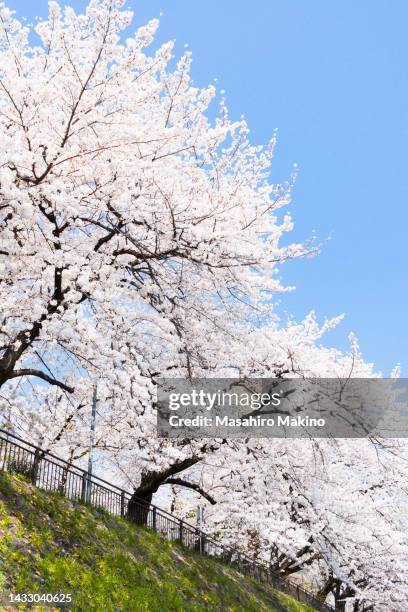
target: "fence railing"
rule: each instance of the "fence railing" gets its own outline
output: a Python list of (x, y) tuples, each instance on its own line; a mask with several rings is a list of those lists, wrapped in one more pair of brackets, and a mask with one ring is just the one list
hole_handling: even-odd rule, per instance
[(283, 577), (263, 563), (257, 562), (231, 548), (226, 546), (198, 528), (180, 519), (160, 508), (137, 498), (131, 493), (94, 475), (90, 476), (86, 471), (0, 428), (0, 470), (25, 475), (35, 486), (48, 491), (57, 492), (71, 500), (87, 503), (97, 508), (102, 508), (111, 514), (150, 528), (170, 540), (180, 542), (189, 548), (229, 564), (242, 573), (262, 582), (266, 583), (304, 603), (308, 604), (322, 612), (330, 612), (335, 608), (317, 599), (315, 595), (292, 580)]

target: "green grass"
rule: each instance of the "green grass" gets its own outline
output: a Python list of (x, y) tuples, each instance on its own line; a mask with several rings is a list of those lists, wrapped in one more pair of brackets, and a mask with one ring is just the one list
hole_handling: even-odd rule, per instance
[(25, 604), (10, 604), (10, 593), (71, 593), (73, 602), (62, 609), (78, 612), (120, 612), (221, 611), (245, 611), (308, 612), (313, 610), (268, 587), (259, 584), (215, 560), (201, 556), (175, 543), (168, 542), (155, 533), (99, 511), (32, 487), (22, 477), (0, 474), (0, 610), (55, 610), (55, 604), (40, 605), (30, 608)]

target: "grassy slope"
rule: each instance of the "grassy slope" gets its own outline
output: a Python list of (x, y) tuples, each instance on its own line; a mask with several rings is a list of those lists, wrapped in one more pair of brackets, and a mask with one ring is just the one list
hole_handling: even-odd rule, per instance
[[(82, 612), (139, 611), (194, 611), (205, 610), (305, 612), (311, 609), (272, 589), (258, 584), (216, 561), (198, 555), (175, 543), (169, 543), (156, 534), (101, 512), (33, 488), (21, 479), (0, 474), (0, 610), (16, 610), (9, 605), (8, 593), (72, 593), (73, 603), (68, 609)], [(36, 606), (35, 610), (56, 609)]]

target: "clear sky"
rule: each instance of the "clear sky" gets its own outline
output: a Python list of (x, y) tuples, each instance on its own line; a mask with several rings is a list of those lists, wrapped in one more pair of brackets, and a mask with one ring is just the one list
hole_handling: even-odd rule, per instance
[[(294, 234), (296, 240), (308, 239), (315, 229), (319, 241), (331, 237), (317, 258), (284, 264), (281, 276), (286, 283), (297, 287), (296, 292), (282, 297), (280, 313), (292, 313), (297, 321), (314, 308), (320, 319), (343, 313), (347, 316), (338, 329), (328, 335), (325, 344), (346, 348), (348, 330), (357, 333), (364, 356), (387, 375), (396, 362), (401, 362), (403, 375), (408, 376), (407, 275), (408, 186), (407, 157), (408, 118), (408, 1), (401, 0), (252, 0), (130, 0), (127, 5), (134, 8), (137, 26), (163, 12), (157, 41), (176, 39), (179, 54), (187, 43), (194, 59), (192, 74), (197, 85), (205, 85), (217, 77), (219, 89), (225, 89), (232, 118), (245, 114), (251, 130), (252, 142), (265, 143), (277, 127), (279, 138), (272, 179), (280, 182), (289, 175), (295, 162), (299, 164), (300, 171), (291, 208), (296, 227)], [(30, 20), (47, 12), (47, 0), (5, 0), (8, 5)], [(85, 7), (86, 1), (73, 0), (68, 2), (76, 9)]]

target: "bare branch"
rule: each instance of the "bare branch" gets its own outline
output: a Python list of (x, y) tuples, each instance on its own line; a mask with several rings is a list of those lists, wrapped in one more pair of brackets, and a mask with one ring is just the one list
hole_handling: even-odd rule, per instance
[(15, 370), (8, 374), (9, 379), (26, 376), (34, 376), (43, 380), (49, 383), (49, 384), (57, 386), (70, 393), (74, 393), (74, 388), (69, 386), (62, 382), (48, 375), (40, 370), (29, 368), (25, 369)]
[(180, 486), (191, 489), (197, 492), (214, 506), (217, 503), (215, 499), (205, 491), (197, 484), (178, 478), (169, 478), (162, 484), (170, 484)]

